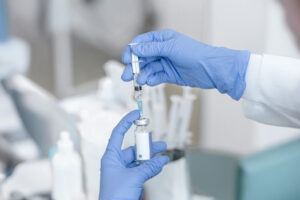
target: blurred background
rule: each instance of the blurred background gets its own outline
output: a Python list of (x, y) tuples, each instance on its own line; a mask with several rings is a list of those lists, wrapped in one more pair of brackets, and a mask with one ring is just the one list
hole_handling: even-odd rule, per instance
[[(37, 0), (0, 0), (0, 168), (3, 199), (49, 199), (54, 190), (53, 157), (57, 153), (56, 146), (62, 131), (67, 132), (81, 161), (78, 168), (82, 173), (82, 199), (96, 199), (99, 191), (99, 164), (112, 129), (125, 113), (136, 108), (132, 98), (132, 83), (124, 83), (119, 79), (124, 67), (121, 63), (122, 53), (127, 44), (137, 35), (149, 31), (163, 29), (173, 29), (205, 43), (237, 49), (247, 49), (253, 53), (278, 55), (299, 58), (300, 55), (294, 38), (287, 25), (283, 8), (278, 0), (190, 0), (186, 1), (174, 0)], [(220, 200), (249, 199), (300, 199), (300, 193), (295, 187), (300, 180), (295, 170), (300, 166), (300, 130), (263, 125), (244, 118), (242, 110), (242, 101), (236, 102), (214, 90), (189, 89), (167, 84), (157, 88), (146, 88), (149, 99), (152, 127), (159, 140), (163, 138), (171, 119), (170, 111), (175, 105), (172, 96), (180, 97), (182, 101), (191, 103), (188, 110), (180, 114), (189, 116), (188, 129), (184, 131), (184, 144), (170, 145), (184, 153), (166, 168), (163, 173), (145, 186), (147, 199), (216, 199)], [(127, 136), (124, 146), (134, 145), (134, 140), (131, 133)], [(165, 117), (160, 124), (155, 116), (161, 114)]]

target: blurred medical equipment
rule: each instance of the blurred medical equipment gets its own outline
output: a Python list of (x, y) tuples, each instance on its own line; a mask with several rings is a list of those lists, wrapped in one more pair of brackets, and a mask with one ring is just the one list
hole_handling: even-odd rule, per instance
[(8, 24), (6, 4), (6, 0), (0, 0), (0, 80), (8, 77), (14, 74), (19, 73), (24, 73), (28, 70), (30, 59), (30, 52), (28, 44), (24, 41), (18, 38), (12, 37), (9, 34), (9, 28)]
[(51, 165), (48, 159), (42, 160), (32, 161), (25, 162), (18, 165), (15, 169), (12, 175), (6, 178), (3, 183), (3, 195), (5, 200), (9, 199), (10, 200), (17, 200), (24, 199), (29, 200), (40, 197), (40, 199), (46, 200), (50, 200), (51, 185), (52, 181), (51, 172)]
[[(33, 138), (44, 156), (48, 154), (49, 148), (53, 146), (57, 140), (60, 132), (66, 129), (71, 135), (72, 141), (79, 147), (78, 143), (79, 139), (75, 125), (76, 122), (80, 135), (80, 148), (83, 161), (83, 168), (85, 179), (84, 185), (87, 190), (88, 199), (97, 199), (99, 192), (99, 172), (100, 164), (99, 160), (102, 156), (105, 150), (111, 131), (123, 115), (136, 107), (136, 103), (133, 97), (132, 84), (121, 82), (120, 77), (124, 66), (115, 61), (110, 61), (104, 65), (107, 76), (99, 81), (99, 91), (92, 94), (71, 97), (60, 102), (60, 106), (58, 106), (58, 102), (53, 96), (24, 77), (17, 75), (3, 82), (4, 87), (9, 93), (14, 101), (23, 122), (28, 132)], [(153, 120), (153, 124), (148, 128), (159, 130), (157, 133), (157, 139), (162, 139), (166, 137), (166, 131), (168, 126), (167, 119), (167, 106), (166, 99), (163, 86), (153, 88), (145, 87), (144, 103), (145, 103), (144, 110), (146, 115), (153, 119), (158, 116), (157, 122)], [(36, 189), (32, 193), (24, 191), (12, 192), (16, 184), (11, 184), (9, 189), (10, 193), (18, 194), (27, 198), (33, 195), (47, 193)], [(123, 146), (126, 147), (134, 145), (134, 136), (133, 129), (130, 129), (126, 135)], [(175, 168), (183, 171), (184, 164), (179, 164), (183, 167), (179, 167), (174, 161)], [(180, 163), (185, 163), (181, 154), (177, 159)], [(175, 155), (172, 149), (170, 155)], [(107, 96), (106, 93), (115, 93)], [(174, 173), (171, 169), (169, 173)], [(175, 183), (177, 181), (171, 180)]]
[[(120, 58), (124, 46), (137, 34), (153, 29), (155, 22), (155, 14), (153, 7), (153, 2), (149, 0), (140, 1), (138, 0), (130, 0), (126, 1), (118, 0), (97, 0), (87, 3), (86, 1), (78, 0), (72, 0), (72, 28), (75, 35), (92, 45), (97, 47), (102, 52), (115, 58)], [(129, 22), (135, 22), (133, 23), (127, 23)]]
[(63, 132), (60, 134), (60, 138), (57, 144), (57, 151), (54, 155), (52, 159), (52, 172), (53, 176), (52, 197), (56, 200), (84, 200), (83, 186), (82, 165), (81, 159), (79, 155), (74, 148), (68, 132)]
[[(300, 139), (256, 154), (248, 157), (243, 157), (236, 155), (230, 155), (219, 152), (215, 152), (198, 149), (190, 149), (186, 151), (187, 159), (187, 164), (191, 178), (191, 192), (201, 195), (197, 200), (215, 199), (226, 200), (240, 200), (259, 199), (267, 200), (271, 199), (286, 200), (291, 200), (298, 199), (300, 195), (297, 185), (299, 184), (300, 178), (298, 175), (300, 154), (299, 156)], [(16, 169), (14, 174), (3, 183), (3, 194), (9, 194), (5, 191), (15, 191), (14, 193), (22, 194), (26, 197), (31, 196), (37, 193), (42, 194), (47, 194), (51, 189), (51, 170), (49, 161), (42, 160), (20, 164)], [(157, 182), (161, 186), (160, 191), (165, 193), (164, 186)], [(146, 186), (146, 196), (149, 193)], [(15, 188), (19, 188), (18, 193)], [(182, 190), (182, 187), (176, 190)], [(166, 172), (165, 168), (162, 173)], [(170, 180), (169, 184), (173, 184)]]
[[(99, 194), (100, 181), (100, 175), (99, 171), (100, 167), (100, 160), (104, 153), (112, 130), (122, 117), (126, 113), (132, 110), (136, 107), (133, 97), (132, 85), (130, 83), (126, 84), (120, 79), (124, 66), (116, 61), (109, 61), (104, 66), (107, 76), (99, 80), (99, 90), (95, 93), (68, 98), (61, 101), (62, 107), (69, 113), (75, 115), (78, 120), (77, 125), (81, 139), (81, 152), (84, 164), (85, 185), (87, 190), (87, 195), (89, 200), (97, 199)], [(124, 142), (124, 147), (126, 147), (134, 145), (134, 136), (133, 129), (130, 129), (126, 135)]]
[(171, 162), (165, 167), (161, 174), (149, 181), (145, 185), (146, 195), (150, 200), (159, 199), (171, 199), (175, 200), (184, 199), (191, 199), (191, 194), (189, 180), (189, 175), (185, 158), (184, 153), (186, 145), (190, 144), (192, 135), (189, 130), (190, 120), (193, 108), (192, 107), (192, 103), (197, 97), (191, 93), (191, 89), (186, 87), (183, 88), (183, 95), (173, 95), (170, 97), (171, 105), (168, 118), (166, 115), (166, 99), (163, 90), (163, 86), (158, 86), (151, 89), (150, 95), (152, 96), (151, 115), (154, 124), (153, 133), (155, 140), (166, 140), (168, 145), (168, 151), (164, 153), (171, 158)]
[(0, 176), (0, 199), (4, 199), (3, 194), (3, 189), (2, 186), (3, 188), (3, 183), (5, 179), (5, 174), (1, 173)]
[(49, 23), (48, 29), (51, 34), (52, 38), (53, 51), (54, 59), (55, 87), (56, 91), (59, 96), (65, 96), (72, 93), (73, 87), (73, 78), (72, 53), (71, 30), (71, 25), (72, 27), (71, 20), (72, 16), (71, 15), (71, 6), (72, 1), (68, 0), (49, 0), (48, 24)]
[(161, 135), (163, 136), (165, 133), (167, 125), (168, 125), (167, 120), (167, 109), (168, 111), (166, 95), (164, 91), (165, 87), (165, 85), (159, 85), (161, 86), (157, 86), (155, 90), (152, 91), (151, 97), (153, 113), (154, 113), (153, 118), (157, 119), (153, 122), (157, 125), (154, 126), (157, 137), (158, 136)]
[(7, 16), (6, 11), (7, 13), (6, 6), (6, 0), (0, 0), (0, 43), (7, 40), (8, 38), (7, 21)]
[[(26, 160), (36, 158), (38, 155), (37, 149), (25, 130), (16, 110), (15, 106), (10, 96), (4, 88), (4, 82), (14, 75), (20, 73), (25, 74), (29, 68), (30, 58), (30, 52), (28, 44), (21, 39), (9, 35), (10, 29), (9, 31), (7, 4), (7, 0), (1, 0), (0, 3), (0, 144), (0, 160), (1, 166), (4, 164), (0, 171), (4, 173), (10, 171), (19, 163)], [(24, 153), (24, 150), (28, 150), (27, 154)]]
[(300, 182), (299, 168), (300, 162), (300, 139), (280, 145), (246, 157), (214, 151), (210, 151), (198, 149), (192, 149), (187, 152), (187, 158), (191, 180), (192, 190), (198, 193), (214, 197), (215, 199), (226, 200), (271, 200), (275, 199), (280, 200), (294, 200), (300, 198), (300, 192), (297, 186)]
[(166, 199), (179, 200), (190, 200), (192, 195), (190, 188), (189, 175), (187, 164), (185, 157), (182, 157), (175, 161), (171, 161), (168, 165), (164, 167), (163, 171), (157, 176), (145, 183), (145, 194), (148, 200), (162, 200)]
[(22, 40), (18, 38), (10, 38), (10, 39), (3, 42), (1, 43), (0, 41), (0, 79), (8, 78), (9, 77), (17, 73), (20, 73), (25, 74), (27, 71), (29, 67), (30, 59), (30, 53), (28, 44)]
[[(99, 81), (99, 90), (97, 94), (90, 94), (83, 96), (73, 97), (62, 101), (61, 105), (70, 113), (76, 115), (79, 120), (78, 127), (81, 137), (81, 150), (84, 162), (84, 173), (86, 177), (86, 186), (89, 199), (96, 199), (99, 192), (99, 170), (100, 164), (98, 158), (101, 158), (105, 150), (110, 133), (114, 126), (120, 119), (124, 113), (136, 108), (136, 104), (133, 98), (133, 92), (131, 84), (122, 82), (119, 78), (123, 70), (123, 65), (115, 61), (110, 61), (105, 64), (105, 69), (107, 76), (103, 78)], [(144, 106), (144, 116), (150, 119), (154, 123), (150, 123), (149, 129), (158, 130), (158, 132), (153, 131), (157, 140), (163, 140), (166, 138), (168, 126), (167, 119), (167, 101), (164, 91), (164, 85), (152, 88), (145, 87), (143, 96)], [(169, 184), (173, 189), (175, 185), (182, 189), (176, 191), (184, 191), (184, 195), (179, 195), (179, 197), (188, 196), (188, 184), (184, 186), (188, 180), (187, 176), (184, 156), (183, 149), (186, 145), (182, 145), (180, 149), (176, 150), (170, 149), (168, 155), (176, 160), (170, 170), (165, 169), (166, 175), (162, 177), (165, 184), (170, 180), (175, 184)], [(134, 146), (134, 136), (133, 129), (130, 129), (125, 138), (123, 147)], [(181, 100), (180, 105), (185, 106), (183, 102), (191, 94), (189, 89), (185, 88)], [(176, 168), (176, 173), (185, 178), (186, 181), (179, 180), (175, 177), (167, 179), (173, 173)], [(174, 139), (174, 148), (179, 146), (179, 142)], [(149, 135), (147, 131), (147, 142), (149, 139)], [(180, 134), (174, 134), (174, 137), (178, 137)], [(189, 144), (187, 140), (183, 144)], [(152, 190), (147, 191), (152, 194)], [(169, 188), (167, 191), (173, 190)], [(179, 119), (178, 124), (181, 124)]]
[[(22, 128), (11, 132), (5, 132), (1, 133), (0, 142), (0, 156), (1, 160), (6, 166), (8, 170), (12, 170), (16, 165), (27, 160), (30, 160), (38, 158), (40, 154), (38, 149), (36, 145), (28, 135)], [(5, 168), (4, 170), (1, 166), (1, 171), (5, 172)]]
[(179, 130), (179, 137), (175, 146), (176, 146), (180, 149), (184, 148), (187, 145), (191, 143), (191, 140), (192, 134), (189, 130), (190, 125), (191, 121), (192, 114), (193, 108), (193, 103), (196, 99), (196, 95), (192, 94), (191, 92), (191, 88), (186, 87), (184, 88), (183, 89), (183, 93), (179, 117), (180, 115)]
[(17, 108), (18, 112), (27, 131), (31, 136), (34, 140), (38, 146), (42, 156), (47, 156), (50, 148), (55, 145), (61, 131), (65, 130), (69, 132), (74, 143), (76, 149), (79, 150), (79, 135), (76, 129), (76, 119), (72, 116), (64, 111), (58, 104), (56, 98), (42, 88), (37, 85), (30, 80), (20, 75), (17, 75), (7, 80), (5, 80), (4, 84), (6, 89), (12, 98)]
[[(32, 158), (30, 151), (25, 157), (23, 151), (18, 151), (21, 149), (16, 147), (20, 146), (22, 149), (24, 142), (29, 140), (26, 139), (27, 134), (24, 128), (13, 103), (10, 97), (6, 92), (1, 83), (0, 84), (0, 156), (1, 162), (6, 163), (5, 165), (10, 167), (14, 167), (19, 163), (28, 158)], [(4, 173), (5, 171), (1, 165), (0, 171)]]
[[(135, 35), (148, 30), (155, 24), (155, 15), (153, 11), (152, 2), (148, 0), (143, 1), (131, 0), (125, 2), (120, 0), (96, 0), (92, 1), (74, 0), (47, 0), (47, 12), (46, 16), (47, 22), (47, 27), (52, 39), (54, 66), (54, 80), (56, 92), (61, 98), (71, 94), (75, 94), (82, 88), (79, 86), (75, 86), (73, 82), (73, 66), (72, 35), (98, 49), (105, 55), (114, 58), (120, 58), (121, 51), (128, 41)], [(129, 25), (127, 21), (135, 21)], [(132, 10), (128, 13), (126, 10)]]
[(117, 105), (121, 105), (132, 109), (136, 107), (136, 105), (132, 97), (132, 91), (131, 84), (129, 83), (125, 83), (120, 79), (120, 75), (122, 74), (124, 67), (124, 65), (118, 62), (113, 60), (109, 60), (109, 61), (105, 63), (103, 67), (105, 72), (106, 76), (104, 77), (99, 80), (98, 89), (98, 94), (100, 99), (108, 108)]
[(174, 95), (170, 97), (171, 103), (171, 107), (169, 115), (169, 125), (167, 135), (167, 142), (171, 149), (174, 148), (175, 144), (177, 130), (178, 130), (176, 126), (177, 126), (180, 111), (180, 103), (181, 99), (180, 96)]
[(136, 162), (137, 164), (141, 164), (146, 161), (151, 159), (152, 140), (151, 133), (148, 129), (149, 121), (149, 119), (143, 117), (139, 119), (134, 121), (134, 123), (136, 126), (134, 133), (135, 133), (135, 144)]
[[(99, 171), (100, 167), (100, 160), (104, 153), (112, 130), (117, 123), (121, 119), (125, 112), (129, 112), (130, 111), (125, 109), (120, 108), (107, 110), (96, 95), (88, 95), (90, 96), (83, 97), (76, 99), (70, 99), (65, 101), (64, 104), (68, 104), (72, 102), (73, 106), (80, 109), (79, 113), (80, 119), (78, 123), (78, 127), (81, 137), (81, 154), (83, 158), (84, 163), (84, 167), (85, 183), (87, 191), (88, 199), (93, 200), (98, 198), (100, 183), (100, 175)], [(134, 140), (133, 132), (131, 129), (128, 134), (132, 135), (129, 140), (132, 141)], [(124, 145), (129, 147), (129, 144)], [(130, 145), (134, 145), (132, 142)]]
[(157, 199), (159, 200), (168, 199), (177, 200), (186, 199), (188, 200), (192, 198), (192, 192), (190, 188), (190, 181), (188, 168), (187, 166), (188, 164), (185, 157), (185, 149), (169, 149), (161, 154), (169, 156), (171, 161), (158, 176), (157, 176), (145, 183), (145, 191), (146, 196), (149, 200), (153, 200)]
[(191, 143), (191, 137), (192, 135), (189, 129), (193, 107), (193, 103), (196, 99), (196, 95), (192, 94), (191, 88), (185, 87), (182, 88), (183, 94), (182, 96), (178, 95), (173, 95), (170, 97), (171, 103), (168, 118), (167, 115), (167, 106), (166, 97), (164, 91), (164, 85), (160, 85), (152, 88), (145, 86), (145, 100), (144, 105), (145, 109), (145, 113), (144, 115), (149, 117), (152, 122), (151, 127), (153, 130), (153, 140), (166, 140), (168, 145), (168, 149), (183, 149)]

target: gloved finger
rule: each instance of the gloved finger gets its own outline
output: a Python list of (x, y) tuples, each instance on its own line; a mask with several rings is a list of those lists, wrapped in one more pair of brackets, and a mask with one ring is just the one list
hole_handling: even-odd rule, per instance
[(118, 124), (114, 129), (111, 136), (108, 144), (107, 149), (116, 150), (118, 151), (122, 149), (121, 148), (125, 134), (131, 126), (134, 121), (140, 118), (140, 116), (139, 111), (135, 110), (126, 115)]
[(128, 64), (125, 68), (122, 74), (121, 78), (122, 80), (127, 82), (132, 80), (133, 78), (133, 74), (132, 65), (130, 64)]
[(168, 29), (164, 29), (164, 30), (153, 31), (142, 34), (139, 35), (134, 38), (131, 42), (132, 43), (137, 43), (154, 42), (162, 42), (168, 40), (172, 38), (177, 34), (179, 34), (176, 31)]
[(135, 156), (136, 158), (135, 151), (136, 153), (135, 148), (134, 146), (131, 146), (127, 148), (122, 151), (123, 158), (125, 166), (126, 165), (127, 165), (133, 162), (134, 160), (135, 162)]
[[(176, 31), (168, 29), (164, 30), (163, 30), (148, 32), (137, 36), (128, 44), (142, 43), (157, 42), (161, 42), (169, 40), (175, 36), (177, 34), (179, 34)], [(125, 64), (129, 64), (131, 61), (131, 51), (129, 46), (127, 45), (123, 53), (122, 60)]]
[(152, 145), (152, 153), (151, 151), (152, 155), (150, 156), (153, 156), (166, 150), (167, 146), (167, 145), (166, 143), (162, 141), (157, 141), (159, 142), (153, 142)]
[(125, 49), (123, 53), (122, 58), (123, 63), (127, 64), (131, 63), (132, 59), (132, 50), (133, 46), (137, 45), (137, 43), (132, 42), (128, 44)]
[(133, 47), (139, 43), (152, 42), (153, 40), (153, 36), (150, 35), (153, 33), (149, 32), (151, 33), (146, 33), (138, 36), (129, 43), (126, 47), (123, 53), (122, 58), (122, 62), (126, 64), (127, 64), (131, 63), (132, 55), (131, 57), (132, 49)]
[[(122, 151), (123, 158), (125, 165), (127, 165), (134, 161), (135, 161), (136, 157), (135, 152), (135, 148), (132, 146), (127, 148)], [(152, 150), (152, 156), (159, 153), (164, 152), (162, 151), (166, 150), (167, 146), (165, 142), (160, 142), (154, 142), (152, 143), (152, 147), (151, 152)]]
[[(131, 64), (128, 64), (125, 68), (122, 74), (121, 78), (122, 80), (127, 82), (132, 80), (133, 79), (133, 75), (132, 66)], [(144, 61), (140, 63), (140, 68), (141, 70), (150, 63), (155, 61), (159, 59), (158, 57), (149, 57), (151, 58), (146, 58), (142, 60)]]
[(139, 200), (143, 200), (145, 196), (144, 189), (142, 189), (141, 196), (140, 194)]
[(131, 50), (129, 45), (128, 44), (125, 48), (125, 49), (122, 56), (122, 61), (124, 64), (128, 64), (131, 63)]
[(151, 86), (155, 86), (160, 84), (162, 83), (169, 82), (169, 80), (168, 82), (169, 78), (167, 74), (165, 74), (167, 73), (163, 71), (161, 72), (155, 73), (149, 76), (147, 80), (147, 85)]
[(159, 57), (149, 57), (145, 58), (142, 58), (141, 60), (142, 62), (140, 64), (140, 69), (141, 69), (145, 68), (148, 64), (156, 61), (162, 59)]
[(132, 45), (132, 50), (137, 56), (142, 57), (153, 57), (160, 56), (165, 57), (170, 53), (169, 51), (171, 50), (168, 46), (171, 44), (167, 41), (163, 42), (155, 42), (139, 43), (133, 46)]
[(142, 177), (144, 182), (150, 179), (155, 176), (161, 172), (163, 167), (169, 162), (169, 157), (167, 156), (157, 156), (137, 167), (137, 170), (140, 170), (144, 176)]
[(140, 73), (138, 77), (137, 82), (142, 85), (146, 84), (149, 76), (150, 76), (155, 73), (160, 72), (163, 70), (163, 66), (162, 65), (159, 61), (155, 61), (155, 62), (150, 63), (147, 65), (146, 66)]

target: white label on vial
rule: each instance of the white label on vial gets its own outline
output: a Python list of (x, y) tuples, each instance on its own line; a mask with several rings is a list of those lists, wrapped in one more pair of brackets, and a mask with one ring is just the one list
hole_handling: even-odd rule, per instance
[(139, 160), (149, 160), (151, 157), (151, 138), (150, 133), (146, 133), (148, 132), (144, 133), (140, 133), (136, 134), (136, 159)]

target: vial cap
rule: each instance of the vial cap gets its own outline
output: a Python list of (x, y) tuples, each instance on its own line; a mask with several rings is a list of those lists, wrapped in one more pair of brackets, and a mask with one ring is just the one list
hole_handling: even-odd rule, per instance
[(134, 123), (135, 125), (140, 126), (144, 126), (148, 125), (150, 120), (147, 118), (140, 118), (142, 119), (135, 120)]
[(72, 151), (73, 151), (73, 143), (70, 137), (70, 134), (68, 132), (64, 131), (62, 131), (60, 135), (60, 138), (58, 142), (57, 143), (58, 151), (62, 151), (64, 152), (69, 151), (67, 152)]

